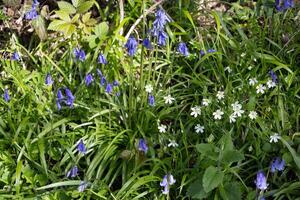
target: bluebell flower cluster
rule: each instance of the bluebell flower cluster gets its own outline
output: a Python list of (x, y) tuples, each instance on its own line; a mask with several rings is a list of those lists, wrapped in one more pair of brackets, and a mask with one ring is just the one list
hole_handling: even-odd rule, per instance
[(79, 48), (74, 48), (73, 52), (75, 56), (76, 59), (82, 61), (84, 61), (86, 59), (86, 55), (84, 51), (85, 50), (83, 50)]
[(150, 50), (153, 49), (152, 44), (151, 46), (151, 42), (149, 38), (145, 38), (143, 41), (143, 45), (146, 49)]
[(156, 15), (156, 18), (154, 22), (153, 23), (152, 35), (155, 37), (157, 37), (157, 44), (160, 46), (165, 46), (166, 44), (167, 33), (166, 33), (164, 29), (165, 29), (165, 25), (170, 21), (169, 17), (168, 17), (163, 9), (158, 9), (155, 15)]
[(149, 105), (153, 107), (155, 104), (155, 99), (153, 95), (151, 93), (148, 98), (149, 104)]
[(257, 189), (262, 190), (266, 190), (268, 185), (267, 182), (267, 180), (263, 172), (264, 171), (259, 171), (257, 174), (256, 181), (255, 181)]
[(139, 141), (138, 150), (144, 152), (146, 154), (148, 150), (148, 147), (145, 140), (143, 139), (139, 139)]
[(92, 83), (93, 79), (93, 77), (91, 73), (88, 73), (85, 78), (85, 82), (86, 86), (88, 86)]
[(277, 83), (277, 76), (273, 70), (271, 70), (270, 69), (269, 74), (271, 77), (273, 82), (276, 83)]
[(31, 10), (29, 10), (29, 11), (25, 13), (25, 19), (28, 20), (33, 20), (37, 18), (38, 16), (37, 10), (38, 4), (39, 4), (37, 0), (34, 0), (33, 4), (32, 5)]
[(203, 57), (207, 52), (207, 54), (211, 53), (215, 53), (217, 51), (214, 49), (210, 48), (210, 50), (209, 48), (205, 54), (205, 51), (204, 50), (200, 50), (200, 56)]
[(171, 174), (167, 174), (169, 175), (165, 175), (163, 178), (162, 183), (161, 181), (160, 186), (164, 187), (164, 189), (162, 191), (163, 194), (167, 195), (169, 192), (170, 186), (174, 184), (175, 184), (176, 180), (174, 178)]
[(178, 44), (177, 51), (184, 56), (188, 56), (189, 54), (189, 52), (187, 46), (184, 42), (181, 42)]
[(73, 178), (77, 176), (78, 174), (78, 168), (79, 167), (75, 166), (73, 167), (67, 172), (66, 177), (69, 178)]
[(4, 98), (5, 102), (9, 102), (10, 100), (10, 98), (9, 93), (7, 87), (4, 91)]
[(129, 56), (133, 57), (136, 52), (138, 44), (138, 43), (132, 34), (128, 39), (126, 44), (125, 45), (126, 48)]
[(99, 54), (98, 59), (98, 63), (103, 64), (107, 64), (107, 61), (103, 54)]
[(78, 142), (77, 148), (78, 152), (83, 153), (81, 154), (86, 154), (87, 151), (85, 145), (82, 138), (81, 140), (80, 138), (79, 144)]
[(71, 108), (73, 108), (73, 106), (75, 98), (72, 93), (70, 89), (66, 88), (64, 89), (66, 97), (63, 96), (61, 89), (58, 89), (57, 93), (57, 97), (56, 102), (58, 110), (61, 110), (62, 106), (60, 105), (63, 103)]
[(285, 160), (278, 157), (272, 161), (271, 166), (271, 170), (269, 170), (273, 173), (274, 173), (278, 170), (279, 171), (283, 171), (285, 166)]
[(83, 192), (88, 186), (88, 183), (84, 181), (81, 181), (79, 186), (78, 189), (79, 192)]
[(295, 3), (294, 5), (294, 0), (276, 0), (275, 3), (275, 7), (277, 10), (278, 11), (284, 11), (294, 7)]
[(11, 60), (15, 61), (19, 61), (20, 60), (20, 56), (18, 52), (16, 51), (14, 51), (11, 57)]
[(52, 77), (50, 73), (48, 73), (45, 79), (45, 83), (47, 86), (51, 86), (54, 82), (52, 79)]

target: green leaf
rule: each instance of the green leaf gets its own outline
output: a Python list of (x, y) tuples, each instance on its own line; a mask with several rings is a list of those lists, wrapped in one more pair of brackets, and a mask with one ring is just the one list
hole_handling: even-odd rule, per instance
[(218, 170), (216, 167), (212, 166), (211, 166), (206, 169), (202, 180), (203, 184), (204, 191), (207, 193), (211, 191), (217, 187), (223, 180), (224, 174), (223, 172)]
[(227, 200), (241, 200), (242, 198), (241, 188), (239, 183), (237, 182), (228, 182), (224, 185), (224, 189), (221, 193), (222, 199)]
[(300, 169), (300, 156), (298, 155), (297, 154), (293, 148), (289, 145), (287, 141), (285, 141), (282, 137), (281, 139), (282, 143), (287, 147), (291, 154), (293, 158), (296, 165), (297, 165), (298, 169)]
[(57, 2), (57, 3), (60, 10), (65, 12), (69, 14), (75, 14), (76, 12), (76, 10), (73, 5), (67, 2), (63, 1), (61, 1)]
[(66, 22), (71, 22), (71, 19), (68, 13), (64, 11), (60, 10), (56, 11), (55, 10), (55, 14), (57, 15), (57, 17)]
[(244, 159), (244, 157), (243, 153), (240, 152), (236, 150), (225, 150), (223, 153), (222, 161), (228, 163), (236, 162), (240, 161)]
[(83, 3), (78, 6), (77, 12), (81, 14), (86, 12), (94, 5), (94, 1), (87, 1)]
[(35, 31), (39, 37), (41, 41), (42, 40), (48, 39), (47, 38), (47, 33), (45, 25), (45, 22), (43, 17), (39, 15), (36, 20), (34, 20), (32, 24), (35, 30)]
[(206, 156), (214, 160), (217, 160), (218, 158), (218, 153), (216, 152), (216, 148), (213, 144), (209, 144), (201, 143), (202, 144), (197, 144), (196, 147), (197, 151), (200, 153), (204, 156)]
[(108, 30), (109, 28), (107, 23), (105, 22), (101, 22), (99, 25), (95, 26), (94, 32), (96, 36), (99, 36), (97, 37), (102, 38), (106, 36), (108, 32)]
[(198, 179), (189, 186), (187, 193), (191, 198), (196, 199), (202, 199), (207, 198), (208, 195), (209, 194), (204, 191), (202, 183), (202, 179), (200, 178)]
[(59, 182), (48, 185), (41, 187), (40, 187), (35, 190), (43, 190), (53, 188), (64, 186), (75, 186), (79, 185), (81, 181), (79, 180), (74, 180), (70, 181), (67, 181)]
[(49, 30), (58, 31), (62, 31), (64, 27), (64, 26), (68, 23), (62, 20), (54, 20), (49, 24), (48, 29)]

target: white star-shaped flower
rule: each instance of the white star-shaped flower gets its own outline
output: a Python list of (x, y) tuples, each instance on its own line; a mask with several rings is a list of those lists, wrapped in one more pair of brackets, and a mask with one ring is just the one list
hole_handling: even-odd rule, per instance
[(210, 99), (206, 99), (206, 98), (202, 100), (202, 105), (204, 106), (208, 106), (211, 102), (211, 100)]
[(153, 89), (153, 86), (151, 84), (147, 84), (145, 87), (146, 92), (148, 93), (152, 93)]
[(178, 147), (178, 145), (175, 140), (171, 140), (169, 139), (170, 144), (169, 142), (168, 147)]
[(275, 87), (276, 87), (276, 83), (271, 80), (268, 80), (266, 84), (267, 84), (267, 86), (269, 89)]
[(229, 118), (230, 123), (232, 123), (236, 122), (236, 115), (234, 113), (230, 115)]
[(226, 72), (227, 70), (229, 74), (230, 72), (231, 74), (232, 70), (228, 65), (225, 69)]
[(160, 133), (166, 133), (167, 126), (163, 124), (160, 124), (158, 127)]
[(214, 112), (213, 113), (214, 119), (218, 119), (218, 120), (222, 119), (222, 115), (225, 113), (220, 109), (219, 109)]
[(240, 105), (238, 101), (237, 101), (233, 104), (231, 104), (232, 108), (234, 112), (234, 115), (237, 117), (241, 117), (241, 116), (244, 112), (245, 111), (241, 109), (242, 107), (241, 103)]
[(249, 85), (252, 86), (253, 86), (258, 83), (257, 79), (255, 78), (250, 78), (249, 81)]
[(194, 106), (196, 107), (192, 107), (191, 110), (192, 110), (191, 115), (195, 117), (195, 118), (199, 115), (201, 115), (201, 107), (199, 106)]
[(281, 138), (278, 133), (274, 133), (276, 134), (270, 136), (270, 143), (273, 143), (271, 142), (277, 143), (280, 138)]
[(176, 98), (173, 98), (169, 93), (169, 95), (164, 97), (165, 103), (166, 104), (172, 104), (175, 99)]
[(195, 132), (198, 133), (203, 133), (205, 128), (204, 127), (204, 126), (199, 125), (201, 124), (197, 124), (195, 127)]
[(263, 84), (259, 84), (256, 88), (257, 91), (256, 92), (258, 95), (259, 93), (264, 94), (266, 89), (266, 88)]
[(218, 91), (216, 96), (218, 96), (216, 97), (220, 100), (224, 98), (224, 91)]
[(248, 115), (251, 120), (252, 118), (252, 120), (257, 118), (257, 112), (255, 111), (250, 111), (249, 115)]

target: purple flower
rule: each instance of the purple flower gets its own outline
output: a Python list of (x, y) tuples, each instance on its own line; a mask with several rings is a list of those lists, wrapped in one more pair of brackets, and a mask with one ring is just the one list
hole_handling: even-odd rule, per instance
[(113, 84), (114, 87), (119, 86), (119, 83), (116, 79), (115, 81), (114, 79)]
[(163, 30), (161, 31), (159, 31), (158, 34), (157, 44), (160, 46), (165, 46), (166, 44), (166, 39), (168, 36)]
[(153, 36), (158, 36), (158, 32), (163, 30), (165, 26), (169, 21), (170, 23), (170, 20), (163, 9), (158, 9), (155, 15), (156, 15), (156, 18), (154, 22), (153, 23), (153, 28), (152, 32)]
[(78, 174), (78, 168), (79, 167), (75, 166), (68, 171), (66, 176), (69, 178), (71, 177), (72, 178), (76, 177)]
[(271, 76), (273, 82), (276, 83), (277, 83), (277, 76), (273, 70), (271, 69), (269, 72), (270, 77)]
[(103, 64), (107, 64), (107, 60), (105, 58), (103, 54), (99, 54), (98, 59), (98, 63)]
[(153, 95), (149, 95), (149, 104), (150, 106), (154, 106), (155, 104), (155, 99)]
[(92, 83), (93, 79), (92, 73), (91, 75), (90, 73), (86, 75), (85, 80), (86, 86), (88, 86)]
[(83, 192), (88, 186), (88, 183), (83, 181), (81, 181), (79, 186), (78, 189), (79, 192)]
[(48, 73), (45, 80), (45, 84), (48, 86), (52, 85), (54, 81), (53, 81), (50, 73)]
[(31, 8), (27, 13), (26, 11), (25, 18), (27, 20), (33, 20), (37, 18), (38, 16), (38, 15), (37, 11), (35, 7)]
[(215, 53), (217, 51), (214, 49), (209, 49), (208, 48), (207, 53)]
[(58, 89), (57, 94), (56, 104), (59, 111), (60, 109), (61, 111), (61, 102), (63, 101), (64, 97), (61, 91), (61, 89)]
[(14, 51), (14, 52), (11, 57), (11, 60), (15, 61), (19, 61), (20, 60), (20, 56), (17, 51)]
[(139, 143), (138, 150), (141, 151), (142, 151), (146, 154), (148, 150), (148, 147), (145, 140), (143, 139), (139, 139)]
[(286, 10), (294, 7), (294, 0), (276, 0), (275, 3), (275, 7), (277, 10), (278, 11), (284, 11)]
[(264, 175), (263, 171), (259, 171), (257, 174), (256, 181), (255, 181), (257, 189), (262, 190), (266, 190), (268, 185), (266, 179), (265, 175)]
[(106, 84), (106, 79), (103, 75), (100, 80), (100, 85), (103, 86), (104, 86), (105, 82)]
[(80, 140), (77, 147), (78, 151), (84, 154), (87, 152), (85, 151), (87, 151), (82, 139), (80, 139)]
[(84, 50), (78, 48), (74, 48), (73, 52), (74, 52), (75, 57), (77, 60), (84, 61), (86, 57), (86, 55), (84, 51)]
[(181, 42), (178, 44), (177, 51), (184, 56), (188, 56), (189, 54), (188, 49), (185, 43), (183, 42)]
[(205, 55), (205, 54), (204, 50), (200, 50), (200, 55), (201, 57)]
[(100, 69), (97, 68), (96, 70), (99, 77), (101, 78), (103, 75)]
[(168, 194), (169, 192), (169, 187), (175, 183), (176, 181), (172, 175), (170, 174), (166, 175), (163, 177), (162, 183), (161, 181), (160, 186), (164, 187), (164, 190), (162, 190), (163, 195), (164, 194)]
[(131, 35), (128, 39), (126, 44), (125, 45), (126, 49), (127, 47), (127, 51), (129, 55), (129, 56), (133, 57), (136, 52), (137, 46), (138, 44), (135, 38)]
[(4, 98), (5, 102), (8, 102), (10, 99), (9, 93), (7, 88), (6, 90), (5, 88), (4, 93)]
[(113, 89), (112, 85), (109, 83), (107, 83), (105, 92), (109, 94), (111, 94)]
[(75, 98), (70, 90), (71, 89), (65, 88), (65, 93), (67, 97), (66, 104), (67, 105), (71, 108), (73, 107), (73, 105)]
[(151, 44), (151, 40), (150, 42), (149, 38), (145, 38), (143, 41), (143, 45), (146, 49), (151, 50), (153, 48)]
[(271, 171), (273, 174), (276, 170), (280, 171), (283, 171), (285, 166), (285, 161), (284, 159), (280, 159), (278, 156), (276, 159), (272, 161), (271, 167)]

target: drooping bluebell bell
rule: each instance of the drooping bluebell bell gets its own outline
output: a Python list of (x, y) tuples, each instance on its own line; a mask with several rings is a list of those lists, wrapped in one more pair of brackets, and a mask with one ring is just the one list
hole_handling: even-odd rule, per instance
[(153, 95), (149, 95), (149, 104), (150, 106), (154, 106), (155, 104), (155, 99)]
[(107, 61), (103, 54), (99, 54), (98, 59), (98, 63), (103, 64), (107, 64)]
[(97, 68), (96, 70), (99, 77), (101, 78), (103, 75), (100, 69)]
[(68, 171), (66, 175), (68, 179), (69, 178), (71, 178), (69, 177), (73, 178), (77, 176), (78, 174), (78, 168), (79, 167), (75, 166), (73, 167)]
[(271, 166), (271, 172), (273, 173), (277, 171), (275, 170), (282, 171), (283, 171), (285, 166), (285, 160), (283, 159), (281, 159), (278, 157), (272, 161)]
[(73, 52), (75, 56), (76, 59), (82, 61), (84, 61), (86, 57), (86, 55), (84, 51), (85, 50), (83, 50), (79, 48), (74, 48)]
[(145, 38), (143, 41), (143, 45), (146, 49), (151, 50), (153, 48), (151, 44), (151, 40), (150, 42), (149, 38)]
[(115, 87), (119, 86), (119, 82), (116, 80), (113, 81), (113, 86)]
[(61, 111), (61, 102), (63, 101), (64, 97), (61, 91), (61, 89), (58, 89), (57, 94), (56, 104), (59, 111), (60, 109)]
[(66, 88), (65, 89), (65, 93), (67, 98), (66, 101), (66, 105), (68, 105), (71, 109), (73, 106), (75, 98), (72, 93), (70, 89)]
[(175, 184), (176, 180), (174, 178), (171, 174), (167, 174), (169, 175), (165, 175), (163, 178), (162, 183), (161, 181), (160, 186), (164, 187), (164, 190), (162, 190), (162, 193), (166, 195), (169, 193), (169, 189), (171, 185)]
[(16, 51), (14, 51), (11, 57), (11, 60), (15, 61), (19, 61), (20, 60), (20, 56), (18, 52)]
[(116, 95), (118, 97), (122, 94), (119, 92), (117, 92)]
[(81, 192), (82, 192), (88, 187), (88, 183), (84, 181), (81, 181), (79, 186), (78, 187), (78, 191)]
[(139, 141), (138, 150), (144, 152), (146, 154), (148, 150), (148, 147), (145, 140), (143, 139), (139, 139)]
[(156, 15), (155, 21), (153, 23), (153, 27), (152, 32), (153, 36), (158, 36), (159, 31), (162, 31), (167, 23), (171, 21), (170, 20), (163, 9), (158, 9), (156, 12), (155, 17)]
[(215, 53), (217, 51), (215, 49), (211, 49), (211, 48), (207, 50), (207, 53)]
[(86, 148), (82, 139), (81, 138), (77, 146), (77, 149), (80, 153), (85, 154), (87, 150), (86, 149)]
[(200, 55), (202, 58), (205, 54), (205, 51), (204, 50), (200, 50)]
[(52, 79), (52, 77), (50, 73), (48, 73), (45, 79), (45, 84), (48, 86), (52, 85), (54, 82)]
[(103, 75), (100, 79), (100, 85), (103, 86), (104, 86), (106, 82), (106, 79)]
[(5, 102), (8, 102), (10, 99), (9, 93), (7, 87), (4, 91), (4, 98)]
[(168, 36), (163, 30), (158, 32), (157, 40), (157, 44), (160, 46), (165, 46), (166, 44), (166, 39)]
[(88, 73), (85, 78), (85, 82), (86, 86), (88, 86), (92, 83), (93, 79), (93, 77), (91, 73)]
[(181, 42), (178, 44), (177, 51), (184, 56), (188, 56), (189, 54), (189, 52), (187, 46), (184, 42)]
[(277, 83), (277, 76), (273, 70), (271, 69), (269, 72), (270, 77), (271, 76), (273, 82), (276, 83)]
[(105, 91), (106, 93), (111, 94), (113, 89), (112, 84), (108, 83), (107, 83)]
[(133, 35), (131, 35), (128, 39), (126, 44), (125, 45), (126, 49), (127, 47), (127, 51), (129, 55), (129, 56), (133, 57), (136, 52), (138, 43), (137, 42)]
[(283, 8), (286, 10), (294, 7), (294, 0), (284, 0), (284, 3)]
[(263, 172), (264, 171), (259, 171), (257, 174), (256, 181), (255, 181), (257, 189), (262, 190), (266, 190), (268, 185), (267, 182), (266, 178)]
[(29, 9), (29, 11), (25, 13), (25, 19), (28, 20), (33, 20), (37, 18), (38, 16), (37, 9), (39, 2), (36, 0), (34, 0), (32, 6), (30, 11)]

